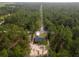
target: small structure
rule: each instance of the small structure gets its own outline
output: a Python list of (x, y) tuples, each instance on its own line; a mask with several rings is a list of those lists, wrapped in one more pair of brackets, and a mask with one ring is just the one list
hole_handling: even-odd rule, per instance
[(34, 43), (44, 40), (44, 38), (37, 36), (34, 38)]
[(34, 43), (46, 40), (46, 38), (41, 36), (43, 33), (46, 34), (45, 31), (41, 32), (42, 31), (36, 31), (35, 34), (35, 38), (34, 36), (33, 41)]

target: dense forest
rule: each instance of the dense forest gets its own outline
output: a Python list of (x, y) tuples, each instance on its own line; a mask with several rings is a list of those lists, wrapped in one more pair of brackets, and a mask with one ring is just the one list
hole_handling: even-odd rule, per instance
[[(3, 56), (6, 57), (10, 57), (14, 56), (16, 57), (23, 56), (21, 57), (25, 56), (29, 56), (31, 50), (29, 46), (29, 44), (31, 40), (32, 39), (35, 32), (39, 30), (41, 26), (40, 15), (40, 9), (39, 11), (41, 3), (26, 3), (22, 2), (20, 3), (16, 2), (18, 3), (14, 2), (16, 3), (0, 3), (0, 56), (3, 57)], [(47, 57), (75, 57), (79, 56), (79, 3), (42, 3), (43, 7), (43, 20), (44, 30), (47, 31), (46, 39), (47, 38), (49, 42), (48, 50), (48, 54)], [(41, 42), (44, 43), (45, 43), (45, 41)]]

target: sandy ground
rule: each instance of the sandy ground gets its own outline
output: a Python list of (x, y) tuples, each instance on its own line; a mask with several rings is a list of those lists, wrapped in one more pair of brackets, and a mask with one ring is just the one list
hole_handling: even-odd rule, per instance
[(30, 45), (31, 51), (30, 56), (40, 56), (47, 55), (48, 51), (45, 46), (46, 45), (43, 45), (33, 44), (31, 41)]

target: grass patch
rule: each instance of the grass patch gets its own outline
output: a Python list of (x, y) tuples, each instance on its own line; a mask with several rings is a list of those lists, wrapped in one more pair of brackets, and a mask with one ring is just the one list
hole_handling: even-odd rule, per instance
[(46, 33), (42, 33), (41, 35), (40, 33), (40, 37), (46, 37), (48, 35)]

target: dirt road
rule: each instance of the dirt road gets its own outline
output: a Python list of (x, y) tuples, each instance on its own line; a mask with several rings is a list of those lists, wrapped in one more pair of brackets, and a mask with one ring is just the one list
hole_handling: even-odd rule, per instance
[(42, 45), (34, 44), (31, 42), (30, 45), (31, 51), (30, 56), (40, 56), (47, 55), (48, 51), (46, 47), (44, 46), (46, 45)]

